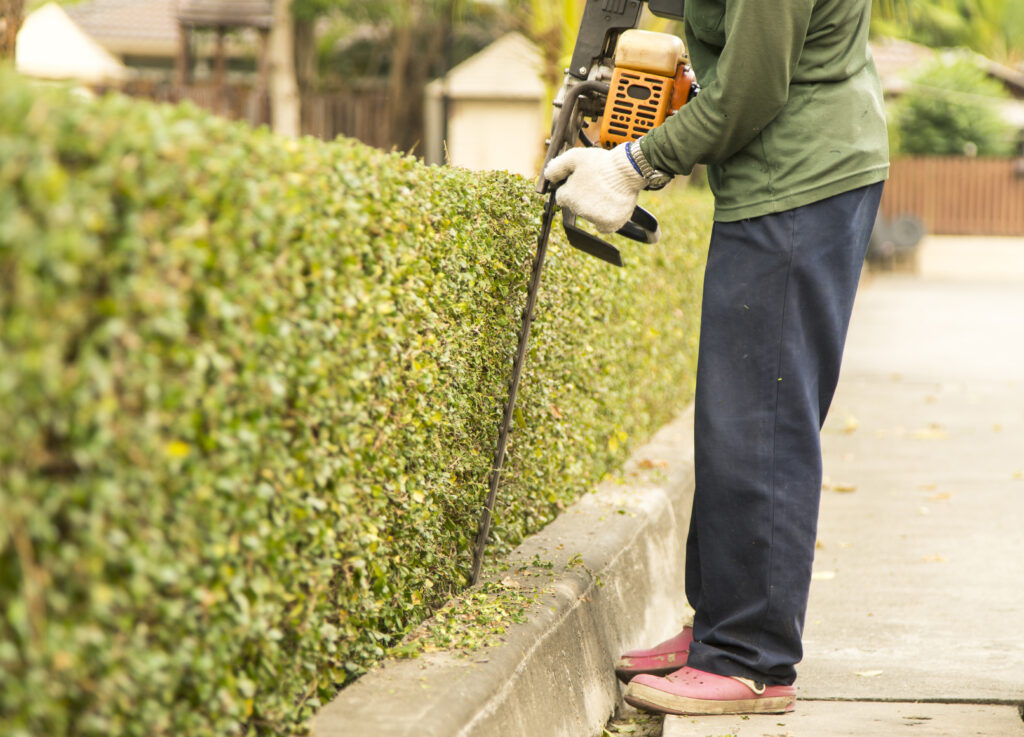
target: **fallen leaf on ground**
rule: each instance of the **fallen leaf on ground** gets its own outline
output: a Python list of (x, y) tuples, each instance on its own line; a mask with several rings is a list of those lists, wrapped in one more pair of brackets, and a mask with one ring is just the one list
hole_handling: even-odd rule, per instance
[(908, 433), (905, 427), (896, 427), (891, 429), (882, 429), (876, 430), (874, 434), (876, 438), (882, 439), (895, 438), (902, 438)]
[(857, 485), (849, 482), (838, 482), (832, 485), (831, 490), (838, 493), (851, 493), (857, 490)]
[(855, 675), (862, 677), (875, 677), (882, 674), (884, 672), (881, 670), (867, 670), (855, 672)]
[(930, 501), (938, 501), (949, 500), (952, 495), (948, 492), (941, 493), (935, 494), (926, 498)]
[(668, 464), (667, 461), (658, 459), (654, 460), (645, 458), (638, 462), (639, 467), (643, 469), (667, 468)]
[(948, 439), (949, 435), (948, 431), (941, 425), (936, 423), (931, 423), (928, 427), (919, 429), (911, 433), (911, 438), (922, 440), (941, 440)]

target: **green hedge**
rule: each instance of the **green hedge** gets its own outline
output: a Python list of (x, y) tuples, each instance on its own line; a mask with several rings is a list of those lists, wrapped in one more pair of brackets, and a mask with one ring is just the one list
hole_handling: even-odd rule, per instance
[[(160, 107), (116, 97), (91, 101), (59, 89), (37, 90), (0, 69), (0, 735), (210, 735), (295, 733), (320, 704), (466, 583), (470, 551), (505, 393), (542, 203), (527, 180), (430, 166), (347, 141), (286, 140), (185, 107)], [(626, 246), (627, 267), (619, 271), (556, 242), (548, 261), (494, 535), (496, 553), (544, 525), (690, 398), (696, 341), (700, 270), (710, 211), (706, 200), (666, 195), (653, 202), (668, 235), (658, 247)]]

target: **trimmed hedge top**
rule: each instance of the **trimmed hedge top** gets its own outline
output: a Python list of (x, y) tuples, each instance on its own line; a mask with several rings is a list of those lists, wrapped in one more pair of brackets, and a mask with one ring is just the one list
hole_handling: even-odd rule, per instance
[[(349, 141), (286, 140), (183, 107), (161, 107), (113, 96), (90, 102), (61, 89), (39, 90), (0, 69), (0, 733), (7, 735), (210, 735), (295, 733), (319, 705), (466, 583), (478, 511), (484, 497), (541, 210), (531, 183), (513, 176), (431, 167)], [(700, 273), (710, 209), (702, 200), (694, 217), (664, 194), (662, 245), (624, 245), (628, 267), (617, 270), (556, 242), (544, 278), (492, 540), (492, 555), (544, 525), (689, 399), (695, 357)]]

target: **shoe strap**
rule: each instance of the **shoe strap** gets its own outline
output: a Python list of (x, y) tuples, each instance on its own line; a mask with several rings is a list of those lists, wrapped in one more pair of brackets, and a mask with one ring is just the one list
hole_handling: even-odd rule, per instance
[(746, 686), (756, 695), (760, 696), (766, 691), (766, 684), (756, 682), (751, 679), (733, 676), (732, 678)]

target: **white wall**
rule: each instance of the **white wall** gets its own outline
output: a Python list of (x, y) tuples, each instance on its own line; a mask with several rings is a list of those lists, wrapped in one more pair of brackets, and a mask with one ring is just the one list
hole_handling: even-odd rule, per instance
[(447, 148), (451, 164), (477, 170), (505, 170), (532, 178), (536, 176), (543, 152), (543, 111), (541, 100), (470, 100), (450, 100)]

